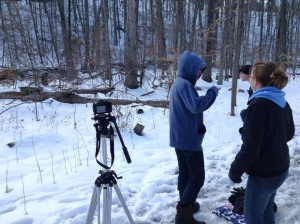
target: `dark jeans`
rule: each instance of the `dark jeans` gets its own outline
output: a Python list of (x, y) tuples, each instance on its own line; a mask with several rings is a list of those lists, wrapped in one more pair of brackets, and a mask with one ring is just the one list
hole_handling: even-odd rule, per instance
[(175, 149), (178, 161), (179, 172), (178, 177), (178, 189), (180, 197), (180, 202), (185, 203), (194, 203), (201, 188), (204, 184), (205, 177), (204, 162), (203, 151), (189, 151), (185, 150)]
[(288, 176), (288, 171), (283, 174), (278, 176), (272, 177), (259, 177), (249, 176), (248, 178), (245, 195), (244, 208), (244, 212), (245, 222), (248, 224), (275, 224), (275, 217), (273, 208), (273, 204), (277, 189), (279, 188)]

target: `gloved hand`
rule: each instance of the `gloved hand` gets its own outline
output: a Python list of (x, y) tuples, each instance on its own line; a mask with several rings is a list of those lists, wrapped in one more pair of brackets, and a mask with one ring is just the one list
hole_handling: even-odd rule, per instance
[(214, 91), (217, 96), (218, 96), (218, 91), (219, 89), (215, 86), (210, 87), (207, 91)]
[(228, 177), (229, 175), (230, 180), (234, 183), (241, 183), (242, 181), (241, 177), (239, 177), (234, 175), (231, 169), (229, 171)]
[(239, 129), (239, 133), (242, 134), (243, 127), (242, 127), (240, 128)]
[(242, 187), (238, 187), (240, 188), (233, 188), (232, 192), (231, 190), (232, 195), (234, 195), (238, 197), (246, 195), (245, 194), (245, 189)]

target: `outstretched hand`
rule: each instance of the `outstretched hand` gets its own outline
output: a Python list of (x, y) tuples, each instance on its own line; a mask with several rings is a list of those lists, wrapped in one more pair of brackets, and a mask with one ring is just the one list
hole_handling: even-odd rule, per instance
[(218, 97), (218, 93), (219, 89), (215, 86), (213, 86), (209, 88), (208, 91), (212, 90), (213, 91), (215, 92)]

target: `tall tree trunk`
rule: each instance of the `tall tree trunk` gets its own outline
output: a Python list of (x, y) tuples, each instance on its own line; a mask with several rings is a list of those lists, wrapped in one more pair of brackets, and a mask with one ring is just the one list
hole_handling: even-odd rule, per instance
[(125, 29), (121, 27), (119, 16), (119, 7), (118, 2), (117, 0), (113, 0), (113, 27), (113, 42), (115, 46), (119, 45), (120, 33), (121, 30), (125, 31), (123, 30)]
[(191, 29), (191, 33), (189, 37), (188, 45), (187, 47), (189, 51), (194, 51), (195, 45), (196, 29), (196, 24), (198, 15), (199, 17), (201, 16), (200, 13), (200, 1), (195, 1), (194, 13), (192, 19)]
[[(4, 59), (5, 59), (4, 55), (7, 55), (7, 57), (6, 59), (10, 62), (9, 65), (10, 66), (14, 65), (13, 64), (13, 56), (11, 51), (12, 51), (11, 43), (9, 39), (9, 37), (8, 28), (6, 23), (4, 19), (4, 14), (2, 10), (2, 3), (0, 0), (0, 17), (2, 30), (4, 34), (3, 42), (2, 46), (3, 50), (2, 67), (4, 64)], [(5, 52), (8, 51), (8, 53)]]
[(223, 20), (224, 22), (222, 33), (222, 43), (223, 47), (221, 49), (220, 63), (220, 67), (218, 79), (217, 83), (218, 85), (222, 85), (223, 84), (224, 76), (224, 71), (226, 67), (226, 53), (230, 47), (228, 41), (229, 38), (228, 38), (230, 30), (229, 28), (230, 26), (230, 9), (231, 11), (230, 3), (229, 1), (225, 1), (223, 2), (224, 6), (224, 12), (225, 10), (224, 18), (222, 18), (222, 22)]
[(68, 12), (69, 17), (67, 21), (65, 14), (65, 10), (64, 1), (58, 0), (57, 1), (58, 6), (59, 10), (60, 18), (60, 23), (62, 31), (63, 42), (64, 46), (64, 50), (66, 61), (67, 78), (70, 80), (74, 80), (77, 76), (75, 69), (73, 55), (72, 51), (71, 32), (71, 27), (70, 20), (71, 22), (70, 13), (71, 9), (70, 8), (70, 0), (68, 0), (69, 5), (68, 3), (69, 8)]
[[(147, 53), (147, 45), (148, 27), (148, 0), (144, 0), (142, 8), (143, 8), (143, 14), (142, 19), (143, 17), (142, 25), (143, 23), (143, 35), (142, 33), (143, 39), (142, 51), (141, 64), (141, 70), (140, 75), (139, 86), (142, 87), (144, 77), (145, 73), (146, 65), (145, 65)], [(151, 5), (152, 7), (152, 4)]]
[(270, 60), (274, 61), (275, 59), (275, 54), (272, 49), (273, 49), (272, 47), (274, 44), (273, 39), (274, 41), (273, 35), (273, 31), (274, 23), (273, 21), (275, 16), (274, 15), (276, 11), (275, 3), (274, 0), (268, 0), (267, 3), (267, 20), (266, 33), (264, 45), (266, 46), (266, 55), (265, 60)]
[(186, 26), (184, 17), (185, 15), (185, 1), (179, 1), (181, 0), (177, 1), (177, 15), (176, 15), (178, 23), (175, 25), (177, 25), (179, 40), (179, 52), (182, 53), (185, 49), (186, 51)]
[(260, 0), (262, 1), (260, 2), (262, 6), (261, 8), (260, 19), (259, 26), (260, 24), (260, 32), (259, 45), (258, 52), (259, 50), (258, 56), (258, 60), (262, 60), (263, 58), (263, 32), (265, 27), (264, 26), (264, 13), (265, 15), (264, 6), (264, 0)]
[(137, 15), (136, 11), (137, 3), (138, 0), (129, 0), (131, 1), (126, 1), (126, 8), (127, 16), (126, 14), (125, 47), (125, 53), (124, 57), (125, 69), (125, 80), (124, 85), (129, 88), (134, 89), (138, 88), (139, 86), (137, 78), (138, 68), (137, 70), (138, 65), (137, 60), (137, 50), (138, 46), (137, 39)]
[(58, 49), (57, 36), (55, 32), (54, 23), (52, 19), (48, 10), (48, 8), (45, 2), (43, 4), (45, 13), (47, 18), (50, 34), (51, 41), (52, 45), (56, 60), (57, 64), (60, 64), (59, 50)]
[(43, 57), (41, 51), (40, 41), (38, 37), (39, 37), (39, 33), (37, 23), (37, 18), (33, 10), (33, 5), (31, 1), (29, 1), (29, 4), (30, 12), (33, 24), (35, 38), (36, 40), (37, 48), (40, 60), (40, 63), (43, 64)]
[(286, 47), (287, 37), (287, 17), (286, 19), (287, 11), (287, 1), (285, 0), (281, 0), (280, 13), (279, 17), (279, 21), (277, 33), (276, 46), (276, 51), (275, 56), (276, 54), (276, 62), (285, 67), (285, 65), (287, 58), (287, 51)]
[(110, 51), (109, 40), (110, 42), (109, 35), (108, 23), (109, 13), (108, 4), (108, 0), (102, 0), (102, 14), (101, 29), (102, 49), (101, 47), (102, 62), (104, 69), (104, 78), (107, 80), (109, 80), (109, 86), (112, 86), (111, 67), (110, 55)]
[[(156, 0), (156, 23), (155, 30), (156, 28), (156, 38), (157, 48), (156, 46), (157, 51), (157, 55), (158, 59), (166, 58), (167, 56), (166, 47), (165, 36), (164, 25), (164, 21), (162, 11), (163, 10), (162, 5), (162, 1), (160, 0)], [(162, 60), (159, 60), (158, 63), (158, 68), (162, 68)]]
[(82, 25), (83, 32), (84, 38), (84, 66), (82, 66), (86, 69), (90, 69), (87, 67), (89, 63), (93, 63), (93, 64), (89, 64), (93, 67), (94, 61), (90, 58), (90, 34), (89, 29), (90, 31), (89, 12), (89, 5), (88, 0), (84, 0), (84, 16), (83, 21), (84, 21)]
[(233, 68), (232, 73), (233, 71), (232, 78), (232, 83), (231, 102), (231, 116), (235, 116), (236, 97), (237, 91), (237, 80), (239, 63), (241, 46), (242, 31), (243, 27), (242, 19), (243, 11), (242, 11), (244, 7), (243, 6), (243, 1), (236, 1), (238, 2), (237, 7), (237, 12), (236, 31), (236, 39), (234, 53), (234, 59)]
[(94, 17), (93, 36), (93, 43), (92, 50), (94, 51), (93, 53), (95, 60), (95, 68), (99, 70), (100, 72), (101, 61), (100, 44), (101, 46), (100, 35), (100, 20), (101, 4), (101, 0), (98, 7), (97, 2), (96, 0), (93, 0), (93, 8)]
[(214, 24), (214, 20), (215, 12), (214, 14), (215, 6), (215, 0), (208, 0), (207, 13), (207, 30), (206, 49), (206, 55), (205, 60), (207, 64), (207, 67), (202, 77), (203, 80), (207, 82), (212, 82), (212, 74), (211, 76), (212, 70), (212, 62), (214, 47), (213, 45), (214, 41), (215, 33), (214, 35), (215, 29)]

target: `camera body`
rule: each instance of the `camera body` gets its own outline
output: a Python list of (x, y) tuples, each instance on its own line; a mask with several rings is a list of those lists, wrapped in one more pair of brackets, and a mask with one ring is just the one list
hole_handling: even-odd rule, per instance
[(109, 101), (99, 100), (98, 102), (93, 104), (93, 110), (94, 114), (98, 115), (100, 114), (111, 113), (112, 111), (112, 103)]

